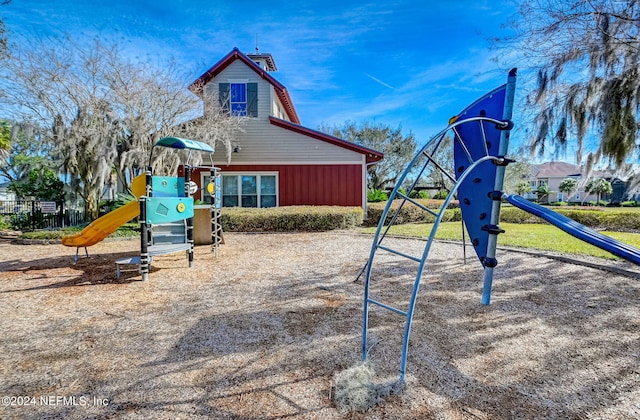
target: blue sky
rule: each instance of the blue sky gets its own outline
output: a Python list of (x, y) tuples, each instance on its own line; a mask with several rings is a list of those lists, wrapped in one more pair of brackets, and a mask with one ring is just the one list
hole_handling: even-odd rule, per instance
[[(128, 54), (160, 63), (173, 57), (194, 80), (234, 47), (246, 52), (254, 51), (257, 41), (260, 51), (272, 53), (278, 69), (273, 75), (287, 87), (303, 125), (316, 129), (322, 124), (332, 126), (349, 120), (359, 122), (372, 121), (395, 127), (401, 125), (404, 132), (413, 132), (422, 143), (446, 126), (448, 119), (485, 92), (505, 83), (507, 69), (499, 69), (491, 59), (496, 53), (490, 50), (488, 39), (506, 34), (500, 27), (514, 15), (513, 0), (467, 0), (423, 2), (408, 0), (377, 2), (314, 0), (287, 1), (113, 0), (106, 2), (84, 0), (13, 0), (9, 5), (0, 7), (0, 13), (10, 34), (66, 34), (77, 39), (91, 39), (96, 36), (119, 43)], [(516, 144), (519, 140), (520, 127), (513, 135)]]

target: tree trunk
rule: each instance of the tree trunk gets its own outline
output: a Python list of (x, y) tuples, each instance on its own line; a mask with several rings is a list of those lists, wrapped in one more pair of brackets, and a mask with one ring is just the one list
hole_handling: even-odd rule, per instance
[(99, 214), (99, 210), (98, 201), (96, 200), (91, 196), (90, 197), (92, 198), (86, 198), (84, 202), (85, 212), (85, 214), (88, 219), (92, 221), (98, 218)]

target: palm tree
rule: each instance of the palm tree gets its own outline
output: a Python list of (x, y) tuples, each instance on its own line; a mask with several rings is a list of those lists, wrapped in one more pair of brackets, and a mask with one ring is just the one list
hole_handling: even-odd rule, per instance
[(537, 188), (536, 192), (538, 196), (538, 201), (542, 203), (542, 199), (546, 197), (547, 203), (550, 193), (552, 192), (549, 188), (548, 184), (542, 184)]
[(597, 195), (597, 204), (595, 205), (600, 205), (601, 194), (611, 194), (612, 190), (612, 186), (610, 182), (609, 182), (603, 178), (592, 178), (585, 186), (585, 190), (588, 194), (592, 193)]
[(520, 181), (516, 186), (516, 191), (518, 195), (522, 196), (527, 193), (531, 192), (531, 186), (529, 182), (527, 181)]
[[(576, 191), (578, 183), (576, 179), (574, 178), (567, 178), (562, 181), (561, 182), (559, 186), (559, 191), (567, 194), (568, 197), (575, 191)], [(568, 198), (567, 199), (566, 201), (568, 201)]]

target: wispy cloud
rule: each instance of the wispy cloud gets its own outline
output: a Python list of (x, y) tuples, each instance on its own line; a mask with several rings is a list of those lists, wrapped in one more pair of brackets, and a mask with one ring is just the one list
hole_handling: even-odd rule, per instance
[(396, 88), (385, 82), (367, 73), (364, 73), (364, 75), (374, 81), (387, 88), (395, 90)]
[(289, 2), (273, 2), (269, 4), (256, 0), (241, 2), (215, 2), (199, 0), (111, 0), (109, 4), (79, 0), (58, 0), (49, 3), (38, 0), (19, 0), (3, 8), (3, 18), (8, 27), (28, 33), (67, 32), (74, 37), (107, 35), (118, 42), (131, 57), (151, 58), (155, 63), (174, 58), (194, 79), (236, 46), (246, 52), (254, 50), (257, 35), (260, 51), (272, 53), (279, 70), (273, 75), (288, 88), (303, 123), (313, 128), (322, 122), (330, 124), (353, 120), (374, 120), (390, 124), (402, 124), (405, 129), (418, 133), (432, 134), (432, 129), (482, 93), (505, 81), (503, 75), (491, 61), (485, 39), (501, 26), (495, 13), (505, 13), (504, 0), (490, 0), (423, 3), (409, 0), (372, 1), (299, 0), (293, 8)]

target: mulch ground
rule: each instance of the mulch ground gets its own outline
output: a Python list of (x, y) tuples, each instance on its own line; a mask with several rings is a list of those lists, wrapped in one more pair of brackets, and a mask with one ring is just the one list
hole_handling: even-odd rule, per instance
[[(345, 233), (228, 234), (216, 259), (208, 246), (196, 247), (195, 266), (190, 269), (183, 253), (155, 257), (148, 281), (142, 282), (135, 268), (116, 279), (114, 260), (138, 252), (138, 240), (105, 241), (89, 249), (91, 256), (74, 262), (74, 250), (58, 245), (16, 245), (7, 241), (0, 242), (0, 369), (0, 418), (226, 418), (249, 419), (290, 418), (500, 419), (505, 418), (640, 419), (640, 277), (636, 266), (590, 258), (591, 268), (541, 256), (508, 251), (499, 252), (491, 306), (481, 305), (482, 271), (476, 259), (463, 264), (460, 244), (435, 243), (421, 287), (410, 342), (406, 391), (363, 413), (340, 413), (332, 400), (333, 375), (360, 361), (363, 285), (354, 281), (368, 256), (372, 237)], [(382, 380), (397, 377), (403, 321), (399, 315), (374, 307), (371, 316), (370, 358)], [(399, 308), (406, 304), (415, 273), (413, 264), (390, 254), (377, 260), (371, 295)], [(389, 238), (393, 246), (420, 256), (424, 241)], [(636, 274), (613, 273), (595, 268), (599, 265), (635, 270)]]

